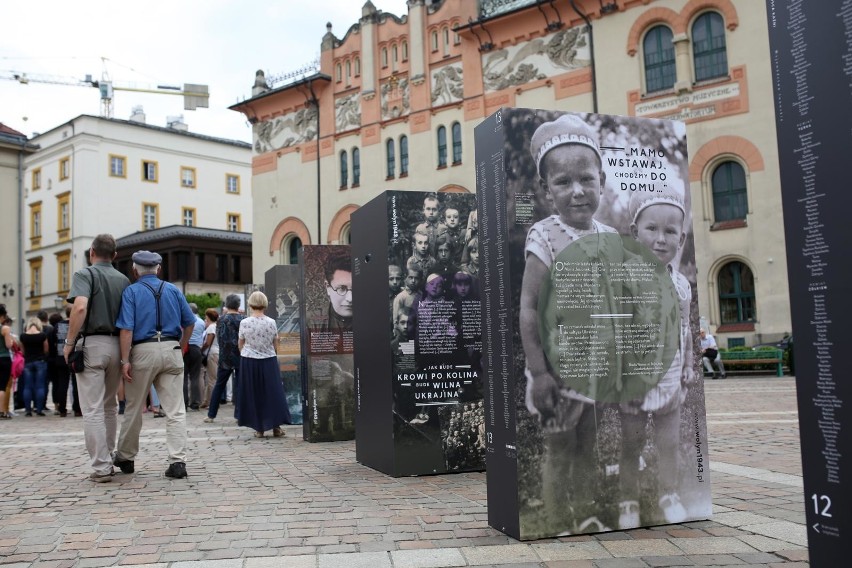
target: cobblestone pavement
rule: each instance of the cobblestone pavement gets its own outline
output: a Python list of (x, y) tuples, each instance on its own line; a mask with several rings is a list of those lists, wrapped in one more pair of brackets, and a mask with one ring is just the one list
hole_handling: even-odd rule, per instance
[(227, 417), (231, 407), (223, 407), (215, 424), (203, 424), (204, 412), (188, 414), (190, 444), (189, 479), (173, 480), (165, 477), (165, 420), (145, 414), (141, 450), (134, 475), (116, 475), (111, 483), (95, 484), (88, 481), (81, 418), (22, 417), (0, 422), (0, 565), (19, 567), (146, 565), (164, 568), (263, 568), (267, 567), (366, 568), (417, 568), (451, 566), (522, 566), (623, 568), (685, 566), (808, 566), (794, 379), (788, 377), (731, 379), (706, 382), (714, 520), (595, 535), (520, 543), (487, 526), (485, 473), (393, 479), (356, 463), (353, 442), (310, 444), (301, 441), (301, 427), (288, 427), (286, 438), (253, 439), (251, 430), (236, 427)]

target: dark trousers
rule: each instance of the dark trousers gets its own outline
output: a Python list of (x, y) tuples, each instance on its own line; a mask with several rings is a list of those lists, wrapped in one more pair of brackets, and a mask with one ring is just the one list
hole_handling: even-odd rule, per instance
[(52, 389), (52, 401), (56, 409), (63, 415), (67, 413), (67, 405), (68, 389), (70, 381), (70, 370), (62, 356), (54, 360), (54, 369)]
[(201, 347), (194, 345), (189, 345), (187, 351), (183, 356), (184, 362), (184, 384), (183, 389), (185, 405), (196, 409), (200, 406), (201, 400), (201, 386), (200, 382), (201, 378), (202, 356)]
[(237, 404), (237, 388), (238, 382), (239, 366), (232, 368), (225, 367), (220, 363), (217, 369), (217, 376), (211, 397), (210, 404), (208, 410), (208, 417), (213, 418), (217, 416), (218, 410), (222, 396), (225, 394), (228, 381), (232, 372), (234, 377), (233, 390), (233, 403), (236, 410)]

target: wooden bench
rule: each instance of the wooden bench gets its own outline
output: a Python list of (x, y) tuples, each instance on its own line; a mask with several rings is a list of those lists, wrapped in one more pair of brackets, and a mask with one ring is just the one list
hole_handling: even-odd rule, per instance
[(727, 370), (729, 364), (737, 366), (745, 366), (774, 365), (776, 369), (776, 376), (783, 377), (783, 351), (779, 349), (760, 349), (749, 351), (720, 351), (721, 359)]

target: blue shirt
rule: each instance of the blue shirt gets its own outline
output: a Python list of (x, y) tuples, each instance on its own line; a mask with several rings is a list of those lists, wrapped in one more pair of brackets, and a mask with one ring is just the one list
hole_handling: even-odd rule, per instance
[(159, 308), (163, 336), (181, 337), (183, 328), (196, 323), (196, 316), (192, 312), (185, 298), (178, 288), (169, 282), (164, 282), (151, 273), (140, 277), (136, 282), (125, 289), (122, 295), (121, 308), (115, 326), (120, 329), (133, 331), (132, 341), (136, 342), (151, 338), (156, 334), (158, 308), (155, 296), (145, 284), (149, 285), (156, 293), (162, 287)]
[(195, 346), (202, 347), (203, 343), (203, 333), (205, 328), (205, 324), (203, 320), (196, 314), (194, 314), (195, 318), (195, 324), (190, 338), (188, 343)]

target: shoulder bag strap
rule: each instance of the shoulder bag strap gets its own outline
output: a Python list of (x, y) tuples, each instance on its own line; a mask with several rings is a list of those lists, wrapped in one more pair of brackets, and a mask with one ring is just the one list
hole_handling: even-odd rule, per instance
[(93, 302), (93, 298), (95, 293), (94, 288), (94, 282), (95, 276), (91, 267), (87, 267), (87, 271), (89, 272), (91, 280), (91, 284), (89, 301), (87, 303), (87, 307), (86, 314), (83, 325), (77, 339), (82, 335), (83, 339), (81, 347), (85, 347), (86, 335), (86, 331), (90, 317)]

